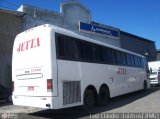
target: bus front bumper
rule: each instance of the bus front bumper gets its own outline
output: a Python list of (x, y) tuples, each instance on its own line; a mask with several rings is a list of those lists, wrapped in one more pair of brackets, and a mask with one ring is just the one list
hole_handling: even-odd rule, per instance
[(150, 79), (150, 84), (159, 84), (158, 78), (157, 80), (156, 78), (151, 80)]

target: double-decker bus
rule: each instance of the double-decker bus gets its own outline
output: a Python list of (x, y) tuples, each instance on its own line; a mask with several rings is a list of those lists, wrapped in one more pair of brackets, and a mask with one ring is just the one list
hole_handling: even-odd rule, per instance
[(53, 109), (57, 109), (76, 106), (83, 105), (85, 110), (89, 110), (93, 108), (96, 104), (101, 105), (107, 104), (109, 98), (115, 97), (121, 95), (139, 90), (145, 89), (149, 88), (149, 83), (147, 77), (147, 65), (146, 58), (138, 54), (133, 53), (114, 46), (91, 39), (77, 34), (71, 31), (51, 25), (46, 24), (25, 31), (17, 35), (15, 40), (13, 49), (12, 68), (12, 77), (14, 88), (12, 97), (14, 105), (18, 105), (35, 107)]

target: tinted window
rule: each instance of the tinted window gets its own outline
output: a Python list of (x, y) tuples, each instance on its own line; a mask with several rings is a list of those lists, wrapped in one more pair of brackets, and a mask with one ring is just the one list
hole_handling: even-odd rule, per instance
[(115, 58), (115, 54), (114, 50), (111, 50), (113, 49), (103, 47), (102, 52), (102, 58), (103, 62), (107, 63), (108, 64), (115, 64), (116, 62)]
[(93, 46), (92, 51), (93, 49), (93, 58), (95, 62), (98, 61), (98, 62), (102, 62), (102, 50), (101, 46), (97, 45), (91, 45)]
[(98, 63), (102, 63), (116, 65), (116, 64), (119, 65), (126, 66), (124, 65), (135, 67), (144, 67), (144, 62), (143, 58), (126, 53), (103, 46), (86, 41), (84, 41), (80, 39), (56, 33), (56, 42), (57, 54), (57, 58), (68, 60), (84, 61), (89, 62)]
[(138, 67), (142, 67), (141, 64), (141, 60), (139, 56), (138, 58)]
[(126, 57), (128, 58), (126, 58), (127, 60), (127, 64), (128, 66), (132, 66), (131, 57), (130, 53), (129, 55), (128, 53)]
[(120, 51), (116, 51), (116, 61), (118, 65), (124, 64), (123, 63), (122, 53)]
[(83, 61), (84, 60), (88, 60), (91, 61), (93, 58), (92, 46), (93, 45), (87, 42), (82, 42), (81, 46), (82, 48), (81, 52), (82, 56)]
[(138, 67), (139, 63), (138, 65), (139, 61), (138, 63), (138, 57), (134, 56), (134, 57), (135, 66)]
[(134, 56), (133, 55), (129, 56), (131, 57), (131, 66), (135, 67), (133, 66), (135, 66), (134, 60)]
[(72, 47), (73, 57), (77, 60), (81, 58), (81, 51), (82, 47), (81, 46), (81, 42), (79, 40), (75, 39), (73, 39), (72, 42)]
[(122, 64), (125, 65), (127, 64), (126, 58), (126, 54), (124, 53), (122, 53)]
[(60, 57), (68, 58), (72, 58), (73, 57), (73, 53), (71, 52), (72, 48), (71, 45), (72, 47), (72, 41), (70, 37), (64, 36), (59, 36), (57, 37), (58, 41), (58, 50), (59, 48), (58, 53)]
[(143, 58), (140, 58), (141, 63), (141, 67), (144, 67), (144, 63)]

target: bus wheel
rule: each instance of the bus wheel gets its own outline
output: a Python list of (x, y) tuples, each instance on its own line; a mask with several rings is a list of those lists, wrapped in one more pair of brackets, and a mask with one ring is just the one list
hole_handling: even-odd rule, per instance
[(144, 81), (143, 88), (144, 91), (148, 90), (147, 89), (147, 83), (148, 82)]
[(85, 111), (89, 111), (94, 108), (95, 104), (95, 98), (94, 94), (92, 90), (86, 90), (84, 94), (83, 101), (83, 108)]
[(107, 88), (105, 87), (101, 87), (99, 92), (98, 99), (98, 105), (100, 106), (104, 106), (108, 103), (109, 99), (109, 93)]

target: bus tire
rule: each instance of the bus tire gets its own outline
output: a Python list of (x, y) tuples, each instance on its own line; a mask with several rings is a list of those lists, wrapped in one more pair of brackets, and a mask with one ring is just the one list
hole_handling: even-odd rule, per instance
[(98, 99), (98, 106), (104, 106), (108, 103), (109, 99), (109, 92), (107, 88), (108, 87), (103, 87), (105, 86), (101, 87), (99, 92)]
[(146, 91), (147, 89), (147, 81), (145, 80), (143, 84), (143, 90)]
[(95, 96), (93, 92), (93, 91), (88, 89), (88, 91), (87, 89), (84, 93), (83, 102), (83, 110), (88, 111), (92, 110), (94, 108), (95, 104)]

